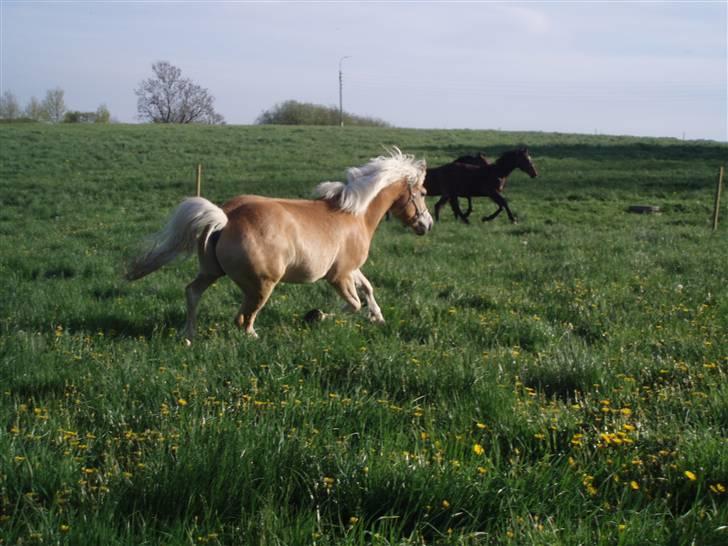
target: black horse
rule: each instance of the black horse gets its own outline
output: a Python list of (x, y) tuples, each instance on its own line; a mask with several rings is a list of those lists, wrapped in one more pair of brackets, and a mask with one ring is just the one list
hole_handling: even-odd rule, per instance
[(505, 208), (511, 222), (516, 224), (517, 220), (511, 211), (502, 193), (507, 181), (507, 177), (517, 168), (525, 172), (533, 178), (538, 175), (529, 155), (527, 148), (523, 147), (503, 153), (493, 165), (481, 154), (477, 156), (464, 156), (455, 161), (445, 165), (427, 170), (425, 185), (428, 195), (442, 196), (435, 205), (435, 218), (439, 221), (439, 210), (448, 201), (456, 217), (469, 224), (468, 216), (473, 209), (470, 199), (467, 213), (463, 213), (459, 206), (458, 197), (470, 197), (489, 196), (499, 207), (494, 214), (482, 217), (482, 221), (491, 221)]

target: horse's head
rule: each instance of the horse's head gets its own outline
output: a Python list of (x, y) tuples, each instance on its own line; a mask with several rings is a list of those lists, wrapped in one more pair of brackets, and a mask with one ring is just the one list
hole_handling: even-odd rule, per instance
[(393, 204), (391, 209), (394, 215), (406, 226), (411, 227), (416, 234), (423, 235), (432, 229), (433, 225), (433, 219), (428, 211), (425, 196), (427, 192), (424, 186), (424, 174), (414, 184), (407, 181), (404, 185), (403, 190)]
[(525, 147), (518, 148), (515, 153), (516, 157), (516, 167), (528, 174), (532, 178), (538, 177), (538, 173), (533, 163), (528, 151), (527, 147), (523, 146)]

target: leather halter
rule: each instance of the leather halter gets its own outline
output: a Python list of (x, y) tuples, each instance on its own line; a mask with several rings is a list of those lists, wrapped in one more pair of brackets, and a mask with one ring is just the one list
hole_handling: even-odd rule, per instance
[(421, 218), (427, 213), (427, 209), (425, 204), (424, 209), (420, 209), (415, 199), (414, 193), (412, 189), (412, 186), (408, 184), (409, 196), (408, 200), (401, 206), (400, 210), (404, 211), (411, 202), (415, 208), (416, 213), (413, 218), (403, 221), (406, 226), (410, 227), (418, 223)]

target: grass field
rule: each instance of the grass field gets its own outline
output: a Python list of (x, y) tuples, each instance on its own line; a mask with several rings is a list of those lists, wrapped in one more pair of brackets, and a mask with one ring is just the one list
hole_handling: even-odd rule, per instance
[[(728, 240), (728, 212), (717, 233), (710, 233), (710, 215), (719, 166), (728, 159), (726, 144), (557, 134), (343, 128), (144, 126), (47, 126), (35, 124), (0, 127), (0, 544), (541, 544), (725, 544), (728, 540)], [(430, 235), (417, 237), (394, 222), (382, 223), (363, 271), (372, 282), (387, 323), (381, 327), (340, 311), (341, 303), (327, 284), (279, 286), (255, 323), (260, 339), (247, 339), (231, 323), (241, 299), (234, 284), (223, 278), (202, 298), (197, 342), (188, 349), (176, 337), (184, 321), (184, 286), (196, 274), (195, 260), (182, 261), (131, 285), (121, 279), (124, 263), (143, 237), (158, 229), (178, 200), (194, 191), (194, 165), (203, 163), (203, 194), (218, 204), (239, 193), (306, 197), (319, 181), (343, 179), (345, 167), (362, 164), (393, 143), (433, 165), (482, 149), (492, 157), (521, 143), (528, 144), (541, 176), (512, 175), (506, 194), (521, 223), (511, 226), (504, 214), (492, 223), (457, 224), (448, 210)], [(313, 307), (335, 312), (333, 319), (308, 327), (301, 319)], [(627, 214), (633, 204), (659, 205), (659, 215)], [(473, 219), (496, 208), (480, 198)]]

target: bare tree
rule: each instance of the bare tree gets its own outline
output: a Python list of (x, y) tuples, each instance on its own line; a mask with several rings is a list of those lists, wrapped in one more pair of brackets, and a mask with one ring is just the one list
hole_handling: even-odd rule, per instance
[(44, 109), (42, 103), (34, 95), (29, 101), (25, 108), (24, 112), (24, 116), (27, 118), (38, 121), (47, 120), (47, 114)]
[(42, 107), (49, 121), (56, 123), (63, 121), (66, 108), (64, 97), (64, 92), (59, 86), (58, 88), (47, 91), (46, 96), (42, 104)]
[(20, 108), (17, 100), (14, 94), (9, 90), (4, 92), (0, 98), (0, 119), (12, 120), (18, 118), (20, 115)]
[(135, 91), (137, 98), (138, 117), (142, 120), (158, 123), (201, 123), (220, 124), (224, 123), (224, 118), (214, 110), (214, 97), (204, 88), (194, 83), (188, 78), (183, 78), (180, 69), (165, 61), (158, 61), (151, 66), (156, 77), (143, 80)]

